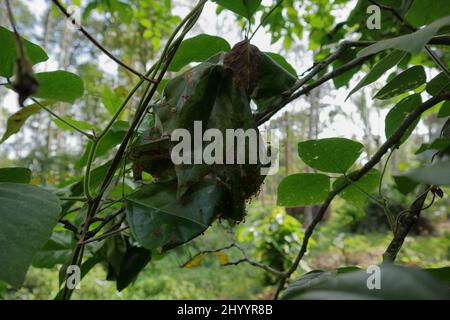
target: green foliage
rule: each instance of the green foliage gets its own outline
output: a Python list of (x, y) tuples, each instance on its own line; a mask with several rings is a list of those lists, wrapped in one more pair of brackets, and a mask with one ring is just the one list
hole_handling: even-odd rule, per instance
[(412, 4), (406, 15), (406, 20), (414, 26), (419, 27), (424, 25), (429, 24), (438, 19), (450, 15), (450, 9), (446, 0), (436, 0), (432, 1), (422, 0), (415, 0)]
[(284, 269), (289, 266), (290, 260), (299, 248), (300, 243), (303, 239), (303, 235), (300, 230), (302, 226), (299, 221), (285, 213), (284, 208), (275, 207), (269, 214), (253, 221), (246, 226), (240, 227), (237, 231), (237, 238), (240, 242), (244, 243), (256, 259), (261, 262), (271, 266), (276, 269)]
[(450, 90), (450, 81), (448, 77), (448, 75), (443, 72), (441, 72), (431, 80), (427, 83), (426, 90), (430, 95), (435, 96), (446, 92)]
[(193, 187), (189, 194), (180, 199), (176, 199), (176, 183), (172, 182), (163, 182), (153, 183), (130, 195), (127, 199), (127, 218), (134, 236), (141, 245), (148, 249), (166, 248), (166, 249), (174, 247), (190, 240), (204, 231), (212, 222), (215, 217), (217, 208), (224, 208), (223, 197), (224, 191), (218, 182), (211, 180), (205, 180)]
[(50, 72), (46, 72), (36, 73), (36, 78), (39, 84), (37, 92), (33, 95), (34, 97), (63, 102), (74, 103), (76, 99), (82, 96), (84, 91), (84, 85), (82, 79), (78, 76), (70, 72), (64, 71), (54, 71)]
[(405, 195), (413, 191), (414, 191), (418, 184), (418, 183), (411, 179), (405, 176), (399, 175), (395, 176), (393, 176), (394, 181), (398, 190), (403, 194)]
[(419, 54), (423, 48), (433, 36), (437, 34), (439, 30), (448, 25), (450, 25), (450, 17), (446, 17), (436, 21), (425, 27), (415, 32), (390, 39), (383, 40), (379, 41), (372, 45), (368, 47), (361, 50), (358, 54), (359, 57), (362, 57), (370, 55), (375, 54), (381, 51), (392, 48), (409, 52), (414, 55)]
[[(10, 116), (7, 121), (6, 129), (0, 142), (1, 144), (5, 141), (11, 136), (16, 133), (20, 131), (21, 128), (29, 117), (41, 110), (41, 107), (35, 103), (22, 108), (18, 111)], [(52, 104), (53, 103), (48, 101), (44, 101), (40, 103), (45, 106)]]
[(450, 161), (443, 161), (441, 162), (437, 162), (431, 165), (426, 166), (421, 168), (413, 169), (407, 172), (406, 176), (418, 182), (433, 185), (450, 185), (450, 175), (448, 174), (450, 169)]
[[(390, 110), (386, 116), (385, 121), (385, 135), (387, 139), (391, 137), (394, 132), (398, 129), (398, 127), (408, 115), (409, 113), (413, 111), (422, 103), (421, 96), (418, 94), (414, 94), (405, 98), (398, 103)], [(405, 132), (400, 140), (399, 145), (405, 142), (412, 133), (419, 121), (417, 118)]]
[(52, 268), (57, 265), (61, 265), (65, 263), (70, 259), (74, 245), (72, 235), (66, 232), (54, 231), (51, 235), (50, 239), (47, 242), (36, 254), (33, 258), (32, 266), (38, 268)]
[(0, 253), (0, 263), (2, 267), (0, 270), (0, 279), (16, 287), (20, 287), (24, 280), (28, 268), (32, 261), (33, 257), (40, 248), (45, 244), (58, 220), (61, 209), (58, 198), (51, 193), (41, 188), (24, 184), (10, 183), (0, 183), (0, 200), (2, 207), (0, 214), (2, 222), (0, 225), (0, 246), (2, 249)]
[(316, 271), (305, 275), (291, 285), (284, 294), (283, 299), (349, 299), (353, 300), (368, 299), (448, 299), (449, 295), (447, 287), (434, 278), (430, 273), (424, 270), (387, 265), (380, 267), (379, 275), (381, 280), (381, 288), (376, 290), (370, 290), (367, 285), (369, 276), (365, 270), (344, 273)]
[[(14, 33), (5, 28), (0, 26), (0, 42), (2, 46), (2, 50), (0, 50), (0, 76), (9, 78), (13, 76), (15, 68), (16, 62), (19, 56), (18, 50)], [(21, 37), (21, 40), (25, 50), (25, 52), (30, 63), (34, 65), (35, 64), (48, 60), (48, 57), (44, 50), (37, 45)]]
[[(381, 175), (379, 171), (375, 169), (371, 169), (368, 173), (363, 176), (362, 178), (355, 182), (351, 182), (351, 185), (339, 193), (340, 198), (341, 197), (350, 203), (358, 207), (363, 207), (369, 195), (379, 184), (380, 179)], [(347, 180), (347, 177), (341, 177), (337, 178), (333, 184), (334, 189)]]
[(364, 146), (357, 142), (348, 139), (340, 138), (324, 138), (326, 139), (310, 140), (298, 143), (298, 150), (300, 158), (308, 165), (313, 168), (321, 171), (335, 173), (345, 173), (355, 162), (359, 157), (363, 150)]
[(227, 41), (222, 38), (216, 36), (212, 36), (207, 34), (201, 34), (194, 37), (187, 39), (182, 42), (173, 59), (169, 67), (169, 71), (179, 71), (183, 67), (187, 65), (192, 62), (202, 62), (215, 55), (220, 52), (226, 52), (230, 50), (230, 46)]
[(445, 118), (450, 116), (450, 101), (446, 101), (441, 107), (439, 111), (437, 116), (440, 118)]
[(277, 199), (277, 204), (286, 207), (293, 207), (310, 205), (320, 203), (324, 201), (328, 195), (330, 188), (330, 182), (329, 177), (323, 174), (311, 173), (298, 173), (285, 177), (278, 186)]
[(398, 75), (391, 80), (381, 89), (377, 93), (374, 97), (376, 99), (386, 100), (395, 97), (408, 91), (414, 90), (426, 82), (426, 77), (424, 68), (421, 66), (413, 66)]
[(0, 183), (4, 182), (23, 183), (28, 184), (30, 181), (32, 172), (28, 168), (18, 167), (12, 167), (8, 168), (0, 168)]
[(130, 285), (136, 279), (138, 275), (151, 260), (151, 252), (143, 248), (136, 247), (132, 247), (127, 249), (124, 256), (120, 267), (120, 271), (117, 278), (117, 290), (121, 291)]
[(351, 90), (347, 97), (347, 99), (355, 92), (364, 87), (374, 82), (380, 78), (383, 74), (396, 65), (402, 60), (406, 54), (405, 52), (398, 50), (394, 50), (389, 54), (387, 55), (376, 64), (363, 79), (361, 79), (359, 83)]
[(213, 0), (213, 1), (227, 9), (234, 12), (235, 13), (250, 20), (258, 8), (261, 2), (261, 0)]

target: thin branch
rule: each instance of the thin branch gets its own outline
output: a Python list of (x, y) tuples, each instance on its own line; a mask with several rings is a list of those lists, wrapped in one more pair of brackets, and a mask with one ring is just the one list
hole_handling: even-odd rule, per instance
[(94, 236), (104, 227), (115, 218), (121, 214), (123, 214), (125, 210), (125, 208), (121, 208), (103, 218), (102, 221), (99, 226), (98, 226), (93, 230), (88, 232), (86, 236), (89, 237), (89, 238)]
[(49, 108), (48, 108), (40, 102), (34, 98), (31, 98), (31, 100), (41, 108), (54, 117), (65, 124), (73, 129), (86, 137), (91, 140), (95, 139), (94, 138), (93, 135), (90, 134), (79, 128), (75, 125), (70, 123), (64, 119), (60, 116), (55, 113)]
[(260, 113), (255, 114), (255, 118), (257, 122), (258, 126), (264, 123), (269, 120), (275, 114), (282, 109), (288, 104), (299, 97), (308, 93), (319, 86), (333, 78), (338, 76), (357, 66), (361, 64), (372, 57), (371, 55), (364, 57), (355, 59), (328, 73), (313, 83), (309, 85), (289, 96), (282, 95), (275, 103), (264, 111)]
[(410, 231), (413, 226), (419, 218), (421, 211), (425, 209), (423, 206), (428, 195), (430, 187), (425, 184), (419, 192), (419, 196), (413, 203), (408, 211), (401, 219), (397, 219), (397, 225), (396, 230), (394, 236), (386, 250), (383, 255), (383, 262), (394, 262), (403, 244), (406, 237)]
[(90, 243), (104, 240), (113, 236), (119, 235), (119, 234), (128, 229), (129, 229), (129, 226), (128, 226), (108, 232), (96, 238), (92, 238), (81, 242), (79, 242), (80, 247), (82, 247), (87, 244)]
[(59, 221), (64, 227), (66, 229), (73, 232), (76, 235), (74, 236), (78, 236), (80, 232), (78, 228), (67, 220), (63, 219), (59, 219)]
[(235, 247), (235, 243), (231, 243), (231, 244), (217, 249), (207, 250), (203, 250), (197, 253), (193, 256), (187, 261), (180, 266), (180, 268), (183, 268), (193, 260), (199, 256), (207, 254), (210, 254), (219, 252), (227, 250), (232, 248)]
[(274, 7), (270, 9), (270, 10), (261, 20), (259, 24), (255, 30), (252, 34), (249, 39), (250, 42), (257, 32), (262, 26), (274, 11), (282, 4), (284, 0), (281, 0), (277, 2)]
[(273, 274), (274, 274), (279, 277), (284, 277), (285, 273), (281, 271), (275, 269), (269, 266), (250, 259), (247, 255), (247, 254), (243, 248), (237, 244), (235, 244), (235, 247), (240, 250), (244, 258), (237, 261), (226, 264), (224, 265), (236, 265), (243, 262), (249, 263), (249, 264), (262, 269)]
[[(99, 49), (111, 59), (124, 68), (129, 71), (143, 79), (150, 82), (154, 83), (154, 81), (150, 79), (146, 76), (138, 71), (129, 66), (116, 57), (111, 53), (86, 31), (82, 25), (77, 26), (83, 35), (89, 40)], [(69, 19), (73, 22), (73, 17), (68, 12), (64, 6), (57, 0), (51, 0), (63, 14)]]
[(393, 14), (394, 17), (402, 24), (412, 31), (416, 31), (417, 29), (412, 26), (404, 20), (404, 19), (396, 9), (395, 11), (395, 8), (385, 5), (381, 4), (374, 0), (369, 0), (371, 3), (379, 7), (384, 10), (389, 11)]
[(241, 263), (247, 263), (255, 267), (262, 269), (267, 272), (271, 273), (279, 277), (280, 277), (284, 276), (284, 272), (277, 270), (267, 265), (262, 264), (258, 262), (251, 260), (247, 258), (242, 258), (244, 259), (236, 260), (238, 261), (229, 262), (223, 265), (224, 266), (228, 266), (237, 265)]
[[(407, 116), (402, 123), (392, 135), (378, 150), (372, 157), (361, 169), (348, 176), (350, 180), (354, 182), (358, 181), (362, 177), (381, 161), (382, 157), (388, 152), (390, 148), (398, 143), (406, 130), (420, 117), (422, 113), (429, 109), (438, 103), (444, 100), (450, 99), (450, 93), (447, 94), (436, 96), (424, 102)], [(291, 267), (281, 279), (279, 285), (275, 294), (274, 299), (277, 299), (280, 293), (283, 289), (286, 282), (289, 278), (297, 269), (300, 262), (307, 250), (309, 240), (317, 224), (322, 220), (323, 216), (334, 198), (352, 183), (347, 180), (345, 180), (330, 192), (313, 220), (306, 230), (301, 248)]]

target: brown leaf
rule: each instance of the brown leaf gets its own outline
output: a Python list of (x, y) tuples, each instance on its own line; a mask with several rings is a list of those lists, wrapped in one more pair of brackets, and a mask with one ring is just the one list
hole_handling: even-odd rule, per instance
[(261, 52), (257, 47), (253, 45), (247, 40), (243, 40), (235, 45), (224, 57), (224, 64), (233, 71), (234, 79), (239, 86), (243, 87), (247, 95), (250, 96), (257, 84), (258, 78), (258, 67), (263, 54)]

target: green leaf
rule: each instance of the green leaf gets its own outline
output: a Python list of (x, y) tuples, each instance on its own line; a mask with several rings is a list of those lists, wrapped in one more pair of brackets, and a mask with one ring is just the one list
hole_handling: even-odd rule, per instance
[(41, 188), (31, 185), (11, 183), (0, 183), (0, 201), (1, 205), (0, 216), (1, 223), (0, 224), (0, 279), (15, 287), (20, 287), (22, 284), (29, 266), (34, 256), (44, 245), (50, 237), (52, 231), (58, 220), (61, 209), (58, 198), (53, 194)]
[(192, 62), (202, 62), (206, 60), (212, 56), (218, 53), (223, 51), (225, 52), (230, 50), (230, 46), (228, 42), (222, 38), (205, 34), (200, 34), (200, 35), (187, 39), (182, 42), (173, 59), (168, 69), (170, 71), (178, 71), (184, 66)]
[(437, 279), (441, 282), (447, 284), (445, 285), (450, 286), (450, 266), (446, 266), (448, 267), (437, 268), (433, 268), (425, 269), (428, 273), (432, 275), (435, 279)]
[[(390, 110), (386, 116), (385, 121), (385, 135), (388, 140), (403, 122), (405, 118), (421, 104), (422, 100), (420, 94), (414, 94), (409, 96), (402, 100), (398, 103)], [(420, 119), (416, 119), (411, 125), (403, 134), (402, 137), (397, 145), (401, 145), (403, 143), (408, 139), (417, 125)]]
[[(95, 190), (100, 184), (103, 180), (108, 170), (111, 165), (111, 161), (109, 161), (97, 167), (91, 171), (90, 184), (90, 188), (91, 190)], [(70, 187), (71, 195), (72, 196), (79, 196), (83, 194), (83, 189), (84, 177), (79, 181), (75, 183)]]
[(433, 185), (450, 185), (450, 161), (445, 161), (443, 162), (438, 162), (428, 166), (420, 168), (409, 170), (405, 175), (411, 179), (421, 183)]
[(120, 271), (117, 280), (117, 290), (121, 291), (130, 285), (136, 279), (138, 275), (151, 260), (151, 251), (140, 247), (130, 247), (126, 252), (123, 259), (120, 267)]
[[(117, 122), (115, 126), (105, 134), (105, 135), (98, 144), (94, 157), (94, 159), (98, 158), (107, 154), (115, 147), (121, 143), (125, 135), (128, 128), (125, 126), (119, 129), (117, 124), (122, 122)], [(79, 169), (85, 166), (87, 162), (92, 145), (92, 141), (88, 141), (86, 146), (85, 151), (80, 159), (75, 162), (75, 168)], [(127, 123), (128, 126), (130, 125)]]
[[(91, 130), (96, 129), (96, 127), (88, 122), (79, 120), (75, 120), (69, 117), (63, 116), (60, 117), (65, 120), (67, 122), (77, 127), (82, 130), (88, 131)], [(52, 120), (60, 129), (69, 131), (74, 130), (73, 128), (62, 121), (56, 118), (52, 118)]]
[(250, 20), (258, 8), (261, 2), (261, 0), (212, 0), (212, 1), (237, 14)]
[[(345, 86), (348, 87), (350, 81), (355, 74), (361, 69), (361, 65), (357, 65), (351, 69), (333, 78), (333, 83), (336, 89), (338, 89)], [(345, 52), (337, 59), (332, 63), (333, 71), (344, 65), (349, 62), (355, 59), (356, 55), (356, 50), (352, 49)]]
[(447, 75), (443, 72), (441, 72), (426, 84), (426, 90), (430, 95), (435, 96), (450, 90), (450, 81)]
[(428, 143), (423, 143), (420, 147), (415, 153), (415, 154), (419, 154), (429, 150), (434, 150), (441, 151), (446, 149), (450, 147), (450, 139), (446, 138), (438, 138), (433, 141), (434, 142)]
[(406, 15), (407, 21), (415, 27), (419, 27), (430, 23), (443, 17), (450, 15), (450, 8), (449, 4), (447, 0), (435, 0), (431, 1), (427, 0), (414, 0), (411, 7), (408, 11)]
[(72, 234), (65, 231), (63, 232), (53, 232), (49, 240), (42, 249), (37, 252), (33, 259), (32, 264), (35, 268), (53, 268), (55, 265), (62, 264), (69, 260), (72, 254), (73, 250)]
[(377, 80), (390, 69), (399, 63), (406, 54), (404, 51), (394, 50), (389, 54), (379, 61), (359, 83), (351, 90), (346, 99), (348, 99), (352, 94), (365, 86), (369, 85)]
[(377, 93), (374, 97), (375, 99), (386, 100), (397, 96), (404, 93), (415, 89), (420, 86), (426, 82), (426, 75), (423, 66), (413, 66), (396, 76), (391, 80), (381, 89)]
[(440, 282), (431, 274), (427, 270), (402, 267), (391, 265), (380, 266), (380, 289), (369, 289), (368, 284), (372, 275), (365, 270), (343, 273), (318, 271), (306, 274), (287, 288), (282, 299), (293, 300), (300, 299), (304, 300), (315, 299), (347, 300), (388, 299), (402, 300), (411, 299), (425, 300), (432, 299), (450, 299), (448, 288), (446, 285)]
[(295, 69), (292, 66), (284, 57), (279, 54), (271, 52), (263, 52), (268, 56), (284, 69), (288, 72), (295, 77), (297, 77), (297, 73)]
[(277, 196), (277, 203), (279, 206), (290, 207), (304, 206), (321, 203), (326, 199), (330, 190), (330, 182), (329, 177), (323, 174), (311, 173), (300, 173), (287, 176), (281, 182), (278, 187)]
[(21, 183), (28, 184), (31, 180), (31, 176), (32, 172), (28, 168), (18, 167), (13, 167), (9, 168), (0, 168), (0, 183), (2, 182), (6, 182)]
[(445, 118), (450, 116), (450, 101), (445, 101), (440, 108), (440, 109), (437, 116), (439, 118)]
[(291, 87), (297, 80), (297, 76), (293, 74), (287, 69), (280, 64), (269, 55), (263, 54), (258, 66), (258, 77), (255, 89), (253, 91), (251, 97), (257, 105), (259, 110), (264, 110), (274, 102), (279, 96), (281, 94)]
[(432, 23), (426, 27), (412, 33), (389, 39), (379, 41), (372, 45), (363, 49), (358, 53), (358, 57), (363, 57), (371, 55), (387, 49), (394, 48), (404, 51), (410, 52), (411, 54), (416, 55), (420, 53), (422, 49), (434, 35), (438, 33), (439, 30), (445, 26), (450, 25), (450, 17), (446, 17), (436, 21)]
[(112, 91), (109, 87), (110, 86), (104, 86), (100, 96), (103, 104), (107, 110), (108, 110), (111, 115), (115, 115), (117, 111), (120, 107), (122, 102), (121, 101), (120, 97), (116, 95), (116, 93)]
[(405, 176), (399, 175), (395, 176), (393, 176), (393, 178), (398, 190), (403, 194), (405, 195), (411, 192), (415, 189), (418, 184), (418, 183), (411, 179)]
[[(338, 194), (340, 197), (357, 207), (363, 207), (367, 199), (369, 194), (378, 186), (381, 176), (380, 172), (376, 169), (372, 169), (368, 172), (361, 178), (358, 181), (354, 182)], [(333, 188), (338, 187), (342, 183), (347, 180), (345, 177), (339, 177), (333, 184)]]
[[(11, 78), (14, 74), (15, 65), (18, 57), (18, 50), (14, 33), (5, 28), (0, 26), (0, 77)], [(28, 60), (32, 65), (48, 60), (48, 56), (42, 48), (35, 44), (28, 41), (21, 37)]]
[(70, 72), (64, 71), (54, 71), (50, 72), (43, 72), (34, 74), (39, 83), (38, 91), (33, 96), (38, 98), (42, 98), (50, 100), (74, 103), (76, 99), (82, 96), (84, 92), (84, 87), (83, 80), (78, 76)]
[(221, 205), (223, 190), (221, 185), (216, 181), (204, 179), (191, 188), (190, 192), (180, 199), (176, 199), (176, 193), (177, 187), (175, 182), (156, 182), (146, 186), (127, 197), (126, 205), (127, 219), (135, 238), (143, 247), (148, 249), (167, 248), (172, 248), (188, 241), (205, 231), (212, 222), (215, 217), (217, 207)]
[[(32, 104), (22, 108), (8, 118), (6, 126), (6, 130), (1, 140), (0, 139), (0, 144), (7, 140), (11, 136), (19, 131), (28, 118), (37, 112), (41, 110), (41, 107), (37, 104)], [(52, 102), (46, 101), (41, 102), (41, 104), (45, 106), (52, 104)]]
[(298, 152), (300, 157), (306, 164), (315, 169), (326, 172), (337, 173), (345, 173), (355, 162), (363, 151), (364, 146), (358, 142), (343, 138), (324, 138), (326, 139), (310, 140), (298, 143)]

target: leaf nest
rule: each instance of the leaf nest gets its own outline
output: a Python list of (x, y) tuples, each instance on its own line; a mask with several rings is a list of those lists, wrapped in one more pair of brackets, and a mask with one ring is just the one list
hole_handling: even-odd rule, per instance
[[(154, 179), (152, 183), (143, 187), (128, 198), (127, 214), (133, 234), (141, 244), (148, 248), (171, 248), (188, 241), (204, 231), (217, 218), (224, 218), (236, 222), (243, 221), (246, 202), (257, 193), (264, 179), (260, 172), (262, 165), (257, 147), (257, 161), (250, 165), (248, 160), (251, 153), (256, 152), (245, 138), (245, 164), (237, 164), (237, 153), (243, 151), (235, 149), (240, 145), (235, 140), (234, 149), (226, 149), (226, 129), (241, 129), (245, 132), (253, 131), (259, 139), (259, 132), (250, 107), (250, 99), (258, 99), (258, 92), (263, 92), (266, 81), (258, 81), (264, 61), (275, 65), (273, 61), (246, 40), (235, 45), (231, 51), (225, 54), (221, 53), (179, 75), (167, 83), (161, 101), (153, 106), (154, 126), (142, 133), (134, 145), (130, 149), (129, 157), (133, 164), (134, 176), (139, 179), (143, 172), (149, 173)], [(170, 139), (175, 129), (185, 129), (193, 138), (198, 137), (198, 126), (201, 122), (200, 141), (207, 129), (218, 129), (223, 136), (222, 156), (217, 156), (217, 149), (214, 153), (216, 164), (194, 163), (194, 154), (203, 151), (211, 142), (203, 142), (201, 151), (194, 149), (195, 143), (191, 140), (188, 150), (183, 150), (182, 156), (190, 159), (191, 163), (174, 164), (170, 156), (179, 143)], [(233, 164), (225, 164), (227, 159), (233, 159)]]

